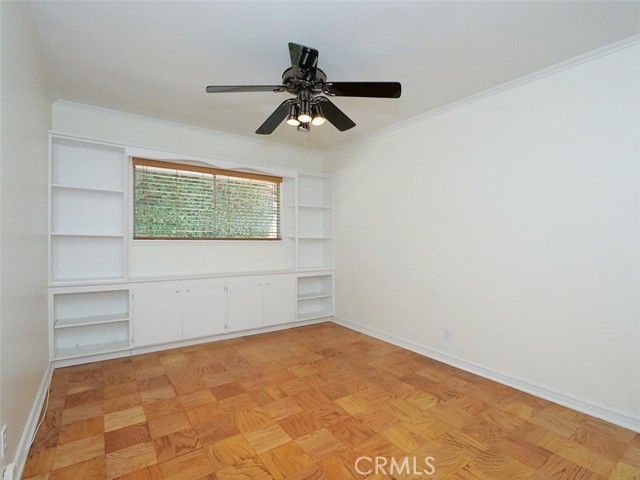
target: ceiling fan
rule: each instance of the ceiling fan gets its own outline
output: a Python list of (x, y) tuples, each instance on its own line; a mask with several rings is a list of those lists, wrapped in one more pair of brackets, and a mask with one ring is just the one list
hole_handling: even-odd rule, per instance
[(328, 82), (325, 73), (317, 67), (318, 59), (318, 50), (294, 43), (288, 43), (291, 62), (291, 66), (283, 72), (281, 85), (210, 86), (206, 88), (207, 93), (255, 92), (272, 92), (277, 93), (286, 92), (296, 97), (285, 100), (280, 105), (255, 132), (256, 134), (267, 135), (272, 133), (286, 117), (288, 125), (296, 126), (299, 131), (308, 132), (311, 125), (321, 125), (327, 120), (339, 130), (343, 132), (357, 125), (335, 105), (327, 96), (367, 97), (380, 98), (400, 98), (402, 85), (398, 82)]

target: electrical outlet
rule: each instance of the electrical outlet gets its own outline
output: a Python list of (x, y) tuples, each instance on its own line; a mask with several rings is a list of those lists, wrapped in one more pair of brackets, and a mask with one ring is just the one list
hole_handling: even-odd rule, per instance
[(6, 424), (2, 426), (2, 428), (0, 432), (0, 457), (3, 458), (6, 456), (7, 440), (7, 426)]
[(3, 473), (3, 480), (14, 480), (15, 463), (10, 463), (12, 464), (7, 465)]
[(444, 339), (448, 341), (452, 341), (453, 339), (453, 329), (449, 327), (448, 327), (444, 329)]

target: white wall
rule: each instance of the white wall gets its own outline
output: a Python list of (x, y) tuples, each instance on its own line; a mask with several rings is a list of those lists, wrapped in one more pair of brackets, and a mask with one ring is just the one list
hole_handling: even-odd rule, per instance
[[(269, 168), (312, 171), (322, 171), (321, 155), (298, 148), (174, 123), (65, 102), (56, 102), (53, 106), (53, 130), (59, 133), (109, 141), (119, 144), (177, 153), (175, 158), (168, 154), (158, 159), (178, 161), (190, 155), (208, 159), (210, 164), (224, 168), (230, 168), (215, 162), (245, 163), (265, 167), (265, 171), (269, 173)], [(290, 242), (148, 242), (133, 242), (129, 251), (128, 272), (131, 277), (142, 277), (158, 275), (184, 275), (229, 272), (280, 270), (291, 266), (293, 254)], [(283, 198), (283, 205), (293, 203), (293, 198)]]
[(252, 138), (248, 138), (196, 127), (88, 106), (58, 101), (53, 106), (52, 129), (57, 132), (110, 141), (116, 143), (205, 157), (226, 161), (232, 161), (283, 167), (303, 170), (322, 171), (321, 157), (318, 153), (308, 152), (299, 148)]
[[(403, 127), (388, 130), (330, 153), (331, 169), (335, 171), (337, 317), (514, 378), (626, 416), (640, 423), (640, 48), (636, 45)], [(453, 327), (453, 342), (443, 340), (443, 328)]]
[(8, 423), (8, 449), (4, 464), (13, 461), (30, 411), (48, 365), (47, 316), (47, 200), (48, 154), (47, 131), (50, 126), (50, 112), (51, 96), (27, 5), (19, 2), (0, 2), (1, 19), (2, 71), (1, 83), (2, 113), (0, 172), (0, 240), (1, 266), (0, 270), (1, 394), (0, 424)]

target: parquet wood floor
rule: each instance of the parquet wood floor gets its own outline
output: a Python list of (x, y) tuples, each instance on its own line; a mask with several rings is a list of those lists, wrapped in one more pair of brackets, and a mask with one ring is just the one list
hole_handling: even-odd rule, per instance
[[(22, 479), (35, 480), (121, 480), (361, 479), (540, 480), (640, 480), (640, 435), (330, 323), (55, 370), (52, 381), (49, 406), (28, 458)], [(408, 473), (411, 468), (389, 474), (389, 469), (360, 475), (353, 464), (359, 456), (395, 458), (400, 466), (404, 458), (417, 459), (418, 474)], [(424, 458), (431, 456), (435, 474), (426, 476)], [(369, 472), (375, 463), (361, 460), (360, 471)]]

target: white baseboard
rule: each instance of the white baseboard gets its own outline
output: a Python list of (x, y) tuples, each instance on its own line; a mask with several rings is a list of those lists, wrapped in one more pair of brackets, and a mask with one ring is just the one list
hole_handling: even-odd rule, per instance
[(21, 479), (23, 471), (31, 445), (31, 441), (35, 433), (45, 401), (46, 400), (53, 373), (53, 366), (50, 362), (44, 374), (39, 388), (24, 428), (14, 459), (15, 468), (14, 473), (14, 479)]
[(588, 401), (577, 398), (569, 394), (560, 392), (550, 388), (487, 368), (477, 364), (412, 342), (339, 317), (334, 317), (333, 322), (345, 327), (365, 334), (466, 371), (544, 399), (592, 416), (633, 431), (640, 432), (640, 417)]

